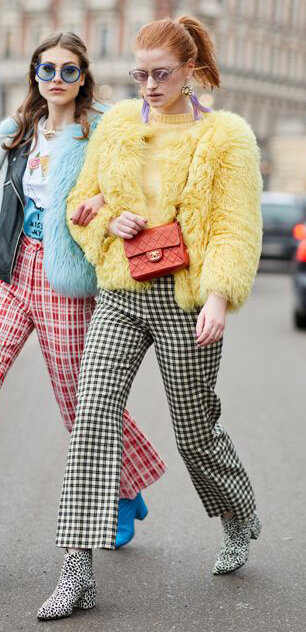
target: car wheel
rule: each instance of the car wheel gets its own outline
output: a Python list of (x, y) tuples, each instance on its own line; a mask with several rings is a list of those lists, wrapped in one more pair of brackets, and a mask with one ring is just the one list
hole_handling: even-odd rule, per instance
[(302, 314), (298, 312), (294, 312), (294, 324), (296, 328), (301, 329), (306, 329), (306, 315)]

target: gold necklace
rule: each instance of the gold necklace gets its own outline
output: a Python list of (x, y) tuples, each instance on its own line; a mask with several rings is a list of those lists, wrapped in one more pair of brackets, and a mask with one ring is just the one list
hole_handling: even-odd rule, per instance
[(64, 128), (60, 127), (62, 128), (55, 128), (48, 130), (47, 131), (45, 127), (47, 123), (47, 121), (43, 124), (45, 125), (41, 127), (41, 131), (42, 131), (44, 135), (47, 140), (53, 137)]
[(56, 133), (60, 130), (55, 129), (51, 129), (49, 130), (42, 130), (44, 135), (47, 139), (52, 137), (56, 135)]

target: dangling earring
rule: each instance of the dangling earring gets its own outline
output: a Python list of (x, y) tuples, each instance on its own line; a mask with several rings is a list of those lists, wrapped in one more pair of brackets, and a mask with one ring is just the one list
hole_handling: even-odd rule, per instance
[(193, 92), (192, 87), (186, 84), (182, 86), (181, 91), (183, 95), (190, 98), (191, 97)]
[(141, 91), (139, 89), (138, 95), (143, 99), (143, 103), (141, 112), (142, 122), (144, 123), (148, 123), (149, 118), (150, 106), (148, 102), (145, 99)]
[(143, 97), (143, 104), (141, 112), (142, 119), (143, 123), (148, 123), (149, 118), (150, 106), (148, 102)]
[(189, 97), (193, 108), (194, 117), (195, 121), (200, 119), (200, 112), (211, 112), (211, 108), (207, 108), (201, 105), (196, 95), (193, 91), (192, 87), (188, 85), (184, 85), (181, 89), (182, 94), (187, 97)]

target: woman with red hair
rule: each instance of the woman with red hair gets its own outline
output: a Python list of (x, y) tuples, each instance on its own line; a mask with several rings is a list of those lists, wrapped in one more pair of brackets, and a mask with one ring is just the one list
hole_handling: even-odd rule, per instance
[[(175, 20), (167, 19), (152, 22), (141, 29), (135, 41), (136, 66), (129, 73), (140, 89), (143, 100), (127, 100), (117, 104), (103, 119), (92, 136), (81, 174), (68, 199), (68, 220), (71, 233), (96, 271), (100, 291), (94, 316), (90, 326), (80, 374), (78, 414), (71, 441), (60, 507), (57, 544), (68, 549), (59, 583), (54, 593), (43, 605), (38, 614), (41, 619), (69, 616), (78, 604), (89, 608), (95, 604), (95, 584), (91, 564), (91, 548), (114, 548), (121, 456), (122, 413), (134, 378), (147, 349), (154, 344), (165, 387), (179, 451), (208, 515), (221, 518), (225, 537), (213, 570), (214, 574), (228, 573), (242, 566), (247, 560), (251, 538), (257, 539), (261, 529), (251, 483), (230, 438), (219, 422), (220, 402), (214, 390), (220, 362), (226, 312), (240, 308), (249, 294), (257, 269), (261, 247), (261, 234), (259, 153), (253, 133), (244, 120), (230, 112), (213, 112), (201, 105), (189, 84), (192, 78), (205, 87), (218, 87), (220, 79), (211, 39), (206, 27), (194, 18), (186, 16)], [(102, 191), (107, 203), (90, 222), (82, 202)]]

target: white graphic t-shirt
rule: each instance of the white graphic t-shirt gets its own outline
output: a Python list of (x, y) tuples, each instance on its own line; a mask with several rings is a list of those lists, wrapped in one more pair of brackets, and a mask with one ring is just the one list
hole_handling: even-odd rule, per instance
[(49, 140), (46, 139), (42, 130), (44, 120), (40, 120), (38, 126), (38, 141), (34, 151), (29, 154), (27, 164), (23, 178), (23, 190), (25, 199), (24, 220), (24, 233), (30, 237), (41, 241), (43, 238), (43, 214), (48, 205), (48, 193), (47, 189), (48, 181), (48, 171), (49, 157), (54, 143), (55, 137)]

